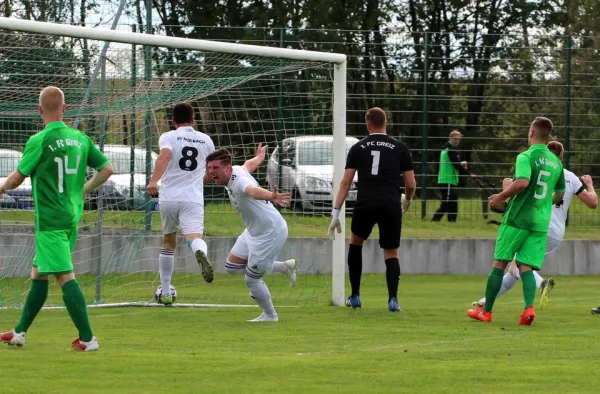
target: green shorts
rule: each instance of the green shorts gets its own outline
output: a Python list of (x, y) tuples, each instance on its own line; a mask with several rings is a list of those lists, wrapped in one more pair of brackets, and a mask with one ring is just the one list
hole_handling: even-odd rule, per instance
[(38, 274), (43, 275), (60, 274), (73, 272), (73, 266), (71, 254), (75, 245), (77, 237), (77, 228), (76, 226), (69, 230), (36, 231), (36, 254), (33, 261), (33, 265), (38, 268)]
[(547, 241), (547, 232), (539, 232), (520, 229), (503, 224), (499, 228), (494, 255), (494, 259), (500, 261), (509, 262), (516, 258), (517, 263), (526, 265), (536, 270), (540, 270), (543, 265)]

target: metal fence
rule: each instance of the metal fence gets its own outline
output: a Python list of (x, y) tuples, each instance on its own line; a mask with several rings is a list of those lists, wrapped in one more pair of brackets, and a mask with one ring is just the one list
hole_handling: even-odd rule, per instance
[[(229, 28), (185, 26), (185, 32), (193, 31), (204, 38), (289, 48), (339, 52), (348, 54), (347, 135), (359, 137), (366, 135), (363, 117), (369, 107), (380, 106), (388, 113), (390, 134), (400, 138), (410, 147), (416, 167), (419, 204), (413, 204), (411, 214), (424, 219), (430, 219), (438, 204), (437, 177), (440, 153), (450, 131), (457, 128), (465, 135), (458, 149), (461, 159), (469, 162), (469, 169), (500, 188), (503, 177), (512, 177), (516, 155), (527, 147), (528, 126), (535, 116), (543, 115), (552, 119), (555, 126), (554, 137), (566, 147), (565, 167), (580, 175), (600, 176), (597, 162), (600, 158), (594, 146), (600, 137), (596, 127), (600, 118), (600, 104), (598, 83), (600, 58), (596, 37), (551, 36), (492, 36), (479, 40), (466, 34), (448, 33), (411, 33), (389, 29), (382, 31), (357, 31), (256, 28)], [(327, 72), (305, 72), (284, 78), (256, 81), (256, 88), (268, 93), (268, 104), (258, 105), (238, 89), (233, 100), (227, 92), (196, 104), (199, 112), (210, 112), (218, 106), (222, 112), (221, 118), (205, 130), (213, 134), (218, 144), (239, 148), (240, 157), (251, 156), (256, 142), (263, 139), (281, 146), (282, 137), (329, 134), (331, 96), (326, 88), (320, 88), (327, 80)], [(128, 114), (108, 124), (107, 143), (132, 143), (157, 149), (158, 136), (169, 127), (169, 113), (167, 109), (154, 115), (150, 143), (146, 145), (144, 114), (134, 119)], [(478, 184), (467, 178), (461, 180), (459, 217), (483, 221), (482, 202), (485, 198)], [(600, 226), (599, 217), (575, 201), (570, 219), (571, 226)], [(22, 123), (17, 134), (25, 136), (33, 129), (30, 124)], [(144, 67), (144, 51), (139, 47), (137, 59), (139, 67)], [(140, 30), (137, 26), (119, 25), (119, 30)], [(166, 26), (154, 26), (156, 35), (164, 32)], [(239, 113), (245, 113), (245, 126), (240, 126)]]
[[(453, 33), (411, 33), (389, 29), (384, 32), (323, 30), (194, 27), (203, 36), (257, 45), (342, 52), (348, 54), (348, 93), (347, 134), (359, 137), (366, 134), (363, 119), (365, 110), (374, 105), (385, 109), (389, 118), (389, 133), (400, 138), (410, 146), (415, 163), (421, 204), (413, 213), (429, 219), (437, 206), (437, 174), (440, 152), (451, 130), (458, 129), (465, 135), (459, 148), (461, 159), (469, 162), (469, 169), (501, 188), (502, 178), (512, 176), (517, 154), (526, 149), (528, 128), (535, 116), (547, 116), (554, 121), (554, 137), (566, 147), (564, 166), (579, 175), (589, 174), (596, 178), (600, 175), (597, 163), (600, 158), (595, 146), (600, 137), (597, 127), (600, 115), (600, 104), (598, 83), (600, 55), (596, 49), (599, 40), (595, 37), (586, 37), (530, 35), (527, 39), (517, 36), (484, 37), (481, 43), (475, 37)], [(461, 183), (460, 217), (472, 216), (483, 219), (480, 186), (469, 179), (463, 179)], [(570, 226), (599, 226), (600, 218), (576, 201), (571, 209)]]

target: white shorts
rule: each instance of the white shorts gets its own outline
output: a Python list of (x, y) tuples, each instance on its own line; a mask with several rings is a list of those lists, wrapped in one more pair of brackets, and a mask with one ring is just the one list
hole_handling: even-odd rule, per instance
[(562, 240), (558, 240), (550, 237), (547, 237), (547, 245), (545, 254), (546, 256), (552, 253), (556, 250), (558, 249), (562, 242)]
[(169, 234), (177, 232), (179, 227), (184, 235), (191, 234), (203, 234), (204, 224), (204, 207), (201, 203), (165, 201), (167, 202), (159, 202), (159, 210), (162, 224), (163, 234)]
[(287, 239), (288, 233), (287, 225), (276, 232), (271, 233), (258, 237), (252, 237), (246, 229), (238, 238), (230, 252), (237, 257), (248, 261), (247, 266), (254, 271), (265, 273), (271, 270), (273, 263), (278, 256)]

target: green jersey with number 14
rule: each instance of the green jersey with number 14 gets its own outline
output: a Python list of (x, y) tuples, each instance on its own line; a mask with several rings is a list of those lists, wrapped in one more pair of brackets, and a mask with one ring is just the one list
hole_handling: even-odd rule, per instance
[(511, 198), (502, 223), (520, 229), (547, 233), (552, 212), (552, 191), (565, 192), (565, 183), (563, 167), (558, 157), (549, 150), (545, 144), (537, 144), (531, 146), (528, 150), (518, 155), (516, 163), (515, 179), (527, 179), (529, 183), (528, 187), (518, 194)]
[(86, 179), (87, 166), (100, 170), (110, 163), (88, 136), (77, 130), (70, 128), (63, 122), (51, 122), (40, 132), (32, 136), (26, 144), (23, 155), (17, 169), (22, 175), (31, 177), (35, 207), (36, 225), (37, 231), (45, 231), (69, 229), (78, 223), (83, 211), (83, 189)]

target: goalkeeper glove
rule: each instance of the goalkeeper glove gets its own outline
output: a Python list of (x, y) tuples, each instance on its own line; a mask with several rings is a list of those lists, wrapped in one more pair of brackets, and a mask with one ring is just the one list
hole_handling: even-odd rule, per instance
[(411, 202), (411, 200), (407, 200), (405, 196), (405, 194), (401, 194), (401, 202), (402, 212), (403, 214), (407, 212)]
[(328, 228), (328, 236), (330, 240), (334, 241), (335, 239), (335, 235), (336, 229), (338, 234), (342, 233), (341, 232), (341, 224), (339, 218), (340, 210), (334, 208), (332, 212), (331, 221)]

